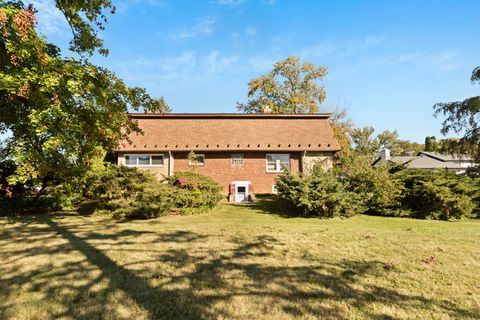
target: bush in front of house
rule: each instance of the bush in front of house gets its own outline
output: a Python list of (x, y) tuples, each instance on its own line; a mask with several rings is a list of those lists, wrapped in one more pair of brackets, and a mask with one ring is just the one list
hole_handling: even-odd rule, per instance
[(174, 208), (175, 188), (159, 181), (154, 175), (149, 172), (130, 167), (108, 164), (104, 169), (90, 173), (86, 178), (85, 183), (84, 195), (91, 200), (98, 201), (98, 206), (96, 212), (98, 214), (104, 214), (118, 219), (147, 218), (153, 218), (170, 213)]
[(191, 171), (186, 172), (178, 172), (167, 178), (168, 184), (177, 189), (174, 201), (175, 207), (179, 208), (183, 214), (188, 214), (199, 213), (207, 211), (216, 206), (223, 197), (222, 192), (222, 187), (207, 176)]
[(190, 214), (204, 212), (213, 208), (222, 198), (222, 188), (209, 177), (193, 172), (180, 172), (164, 181), (160, 181), (150, 172), (131, 167), (119, 166), (109, 163), (102, 163), (92, 168), (83, 175), (73, 178), (69, 181), (55, 182), (51, 181), (39, 193), (31, 182), (9, 186), (5, 178), (17, 169), (13, 162), (2, 161), (0, 165), (0, 209), (2, 215), (26, 212), (44, 212), (74, 210), (88, 202), (97, 214), (102, 214), (121, 219), (129, 219), (138, 218), (142, 219), (153, 218), (175, 212)]
[(372, 161), (370, 157), (361, 155), (356, 155), (343, 158), (342, 166), (336, 169), (338, 177), (346, 186), (347, 190), (354, 192), (360, 196), (363, 205), (368, 213), (379, 215), (401, 215), (402, 211), (397, 209), (400, 207), (403, 186), (400, 180), (394, 179), (390, 171), (392, 168), (386, 165), (382, 165), (375, 167), (371, 165)]
[(85, 196), (100, 203), (96, 213), (105, 214), (115, 218), (129, 219), (134, 218), (152, 218), (168, 214), (175, 211), (185, 214), (190, 214), (204, 212), (213, 208), (222, 199), (221, 187), (210, 178), (201, 174), (192, 172), (179, 172), (163, 181), (159, 181), (154, 175), (149, 172), (134, 168), (109, 164), (103, 171), (94, 172), (86, 179)]
[(336, 175), (333, 171), (326, 171), (319, 166), (315, 166), (310, 173), (301, 175), (292, 174), (288, 172), (284, 175), (277, 177), (276, 182), (279, 197), (284, 200), (289, 204), (299, 209), (306, 215), (325, 217), (341, 216), (346, 217), (361, 213), (364, 209), (357, 193), (349, 191)]
[(401, 206), (411, 217), (424, 219), (426, 218), (446, 220), (455, 219), (471, 218), (476, 207), (475, 199), (479, 192), (479, 185), (470, 177), (442, 171), (433, 171), (406, 169), (398, 172), (394, 174), (394, 178), (401, 182), (403, 186)]

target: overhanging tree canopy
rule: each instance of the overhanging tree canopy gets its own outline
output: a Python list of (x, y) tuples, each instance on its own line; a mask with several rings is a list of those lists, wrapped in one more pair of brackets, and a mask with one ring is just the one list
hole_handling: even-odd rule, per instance
[[(443, 115), (446, 117), (442, 124), (442, 129), (441, 131), (443, 134), (454, 133), (463, 135), (459, 140), (450, 140), (447, 147), (450, 151), (468, 154), (472, 155), (477, 161), (477, 163), (480, 162), (480, 96), (475, 96), (462, 101), (458, 101), (446, 103), (438, 103), (434, 105), (435, 115)], [(476, 67), (472, 73), (471, 80), (473, 84), (480, 84), (480, 67)]]
[[(119, 139), (124, 137), (130, 132), (139, 130), (135, 123), (129, 119), (126, 113), (128, 109), (156, 111), (164, 108), (164, 101), (152, 99), (143, 88), (131, 88), (107, 69), (95, 66), (84, 58), (78, 59), (61, 57), (59, 49), (37, 33), (35, 11), (31, 5), (26, 7), (19, 1), (0, 3), (0, 98), (0, 132), (11, 131), (11, 150), (18, 164), (17, 174), (9, 180), (15, 182), (50, 177), (65, 179), (85, 170), (99, 154), (115, 147)], [(106, 55), (102, 42), (89, 22), (101, 27), (97, 19), (103, 19), (102, 10), (111, 6), (110, 1), (95, 0), (85, 1), (63, 1), (59, 0), (55, 3), (64, 13), (74, 32), (71, 48), (77, 52), (91, 54), (97, 49)]]

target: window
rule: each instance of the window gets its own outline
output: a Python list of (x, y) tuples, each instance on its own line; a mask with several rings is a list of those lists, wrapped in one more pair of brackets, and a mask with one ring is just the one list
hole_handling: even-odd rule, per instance
[(242, 154), (232, 154), (231, 163), (231, 164), (235, 166), (242, 165), (244, 164), (244, 155)]
[(267, 166), (266, 171), (269, 172), (283, 172), (285, 168), (286, 169), (290, 169), (290, 155), (288, 154), (267, 154), (266, 158)]
[(195, 166), (193, 165), (200, 166), (204, 166), (205, 164), (205, 155), (203, 154), (195, 154), (196, 158), (196, 163), (192, 163), (189, 159), (188, 165), (191, 166)]
[(125, 156), (125, 164), (128, 165), (137, 165), (137, 157), (135, 156), (127, 156), (129, 155)]
[(137, 164), (140, 165), (150, 165), (150, 158), (151, 160), (150, 156), (138, 156), (137, 159)]
[(164, 160), (162, 155), (152, 155), (151, 158), (151, 164), (154, 165), (163, 165), (163, 162)]
[(126, 155), (125, 158), (125, 164), (128, 166), (163, 166), (164, 162), (164, 158), (163, 155)]
[(274, 194), (278, 194), (278, 190), (276, 185), (272, 185), (272, 193)]

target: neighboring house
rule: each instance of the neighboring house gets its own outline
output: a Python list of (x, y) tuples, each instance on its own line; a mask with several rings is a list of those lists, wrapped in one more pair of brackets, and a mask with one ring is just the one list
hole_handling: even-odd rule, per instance
[(460, 173), (466, 173), (466, 168), (474, 165), (472, 158), (465, 155), (454, 155), (442, 154), (434, 152), (420, 152), (415, 156), (390, 156), (390, 150), (385, 149), (381, 151), (380, 157), (375, 160), (373, 164), (375, 166), (387, 162), (400, 165), (410, 168), (432, 170), (445, 170)]
[(468, 168), (474, 166), (475, 164), (474, 160), (471, 156), (463, 154), (443, 154), (436, 152), (430, 152), (422, 151), (424, 152), (419, 152), (418, 156), (424, 156), (439, 160), (443, 162), (453, 163), (458, 165), (464, 168)]
[(208, 175), (221, 185), (231, 201), (239, 202), (247, 200), (255, 193), (275, 193), (275, 177), (284, 172), (284, 168), (288, 168), (293, 172), (308, 171), (315, 163), (320, 162), (327, 167), (333, 166), (333, 155), (340, 150), (328, 121), (329, 114), (152, 114), (130, 114), (137, 123), (144, 134), (130, 134), (129, 141), (122, 141), (116, 151), (119, 165), (135, 166), (153, 172), (160, 178), (171, 175), (178, 171), (186, 171), (191, 169), (188, 158), (188, 152), (194, 151), (199, 162), (195, 170), (200, 173)]

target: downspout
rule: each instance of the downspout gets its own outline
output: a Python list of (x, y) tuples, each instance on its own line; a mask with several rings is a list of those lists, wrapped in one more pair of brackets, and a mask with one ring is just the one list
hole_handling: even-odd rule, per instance
[(306, 155), (306, 151), (307, 150), (303, 151), (303, 155), (301, 157), (301, 170), (300, 170), (302, 173), (305, 172), (305, 161)]
[(173, 174), (173, 159), (172, 152), (170, 151), (168, 151), (169, 156), (168, 169), (168, 176), (172, 176)]

